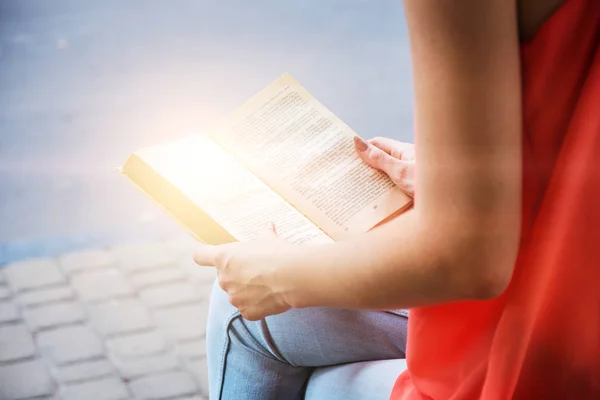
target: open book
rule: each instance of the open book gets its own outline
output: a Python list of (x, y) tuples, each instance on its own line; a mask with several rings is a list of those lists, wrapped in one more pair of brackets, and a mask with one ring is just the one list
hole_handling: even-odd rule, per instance
[(319, 243), (343, 239), (369, 230), (410, 207), (413, 202), (386, 175), (366, 165), (355, 152), (353, 142), (354, 132), (308, 93), (298, 82), (287, 73), (237, 109), (227, 118), (201, 135), (191, 135), (175, 141), (143, 149), (130, 156), (120, 171), (200, 241), (212, 244), (251, 240), (270, 222), (274, 223), (280, 237), (295, 243)]

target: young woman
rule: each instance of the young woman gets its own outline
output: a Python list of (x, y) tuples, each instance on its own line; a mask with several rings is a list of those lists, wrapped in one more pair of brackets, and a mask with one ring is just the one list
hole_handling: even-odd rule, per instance
[[(216, 266), (220, 278), (212, 296), (207, 339), (211, 399), (428, 399), (501, 399), (600, 398), (600, 163), (593, 158), (600, 153), (600, 0), (404, 0), (410, 35), (416, 95), (416, 171), (405, 147), (390, 140), (356, 141), (357, 150), (368, 164), (387, 173), (409, 192), (412, 187), (411, 175), (416, 175), (415, 208), (381, 227), (347, 242), (310, 247), (287, 244), (272, 232), (256, 242), (202, 247), (195, 257), (198, 264)], [(408, 321), (402, 312), (376, 311), (411, 308)], [(408, 366), (403, 373), (405, 352)]]

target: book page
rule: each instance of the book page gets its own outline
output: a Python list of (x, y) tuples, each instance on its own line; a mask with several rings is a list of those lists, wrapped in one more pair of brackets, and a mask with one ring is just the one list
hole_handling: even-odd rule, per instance
[(226, 153), (209, 138), (201, 135), (192, 135), (176, 141), (142, 150), (136, 154), (141, 159), (200, 208), (227, 231), (236, 239), (241, 241), (252, 240), (267, 227), (269, 222), (274, 222), (280, 237), (293, 243), (309, 243), (332, 242), (330, 238), (313, 223), (283, 199), (232, 157)]
[(334, 239), (342, 239), (353, 234), (367, 231), (393, 213), (410, 204), (411, 200), (383, 173), (369, 167), (359, 158), (354, 149), (353, 138), (356, 134), (345, 124), (318, 102), (289, 75), (284, 76), (246, 103), (226, 120), (209, 132), (215, 141), (226, 149)]

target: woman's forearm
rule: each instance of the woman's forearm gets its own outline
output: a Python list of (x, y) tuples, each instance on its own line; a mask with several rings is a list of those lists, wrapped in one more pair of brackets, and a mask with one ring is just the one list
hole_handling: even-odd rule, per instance
[(306, 247), (285, 255), (275, 286), (282, 290), (293, 307), (327, 306), (360, 309), (388, 309), (405, 308), (459, 300), (485, 298), (493, 296), (503, 289), (506, 279), (500, 280), (486, 275), (487, 265), (473, 265), (485, 261), (484, 249), (489, 238), (466, 227), (455, 227), (452, 233), (441, 224), (433, 230), (416, 210), (411, 210), (378, 228), (353, 240), (327, 245)]
[(485, 299), (499, 294), (510, 280), (520, 240), (521, 202), (521, 118), (519, 56), (515, 4), (501, 0), (449, 2), (430, 0), (406, 0), (404, 5), (410, 34), (415, 86), (417, 179), (419, 186), (416, 194), (415, 209), (352, 241), (294, 251), (284, 259), (278, 280), (279, 290), (287, 294), (292, 306), (328, 306), (373, 309), (401, 308), (468, 299)]
[(345, 242), (318, 246), (287, 245), (272, 231), (261, 240), (204, 247), (194, 256), (198, 265), (214, 265), (219, 271), (219, 283), (245, 318), (256, 319), (286, 311), (290, 307), (326, 306), (365, 309), (396, 309), (462, 300), (491, 298), (503, 291), (511, 278), (520, 242), (522, 167), (521, 136), (522, 120), (518, 40), (515, 3), (502, 0), (469, 1), (405, 0), (405, 11), (410, 33), (415, 89), (416, 158), (417, 162), (415, 208), (370, 232)]

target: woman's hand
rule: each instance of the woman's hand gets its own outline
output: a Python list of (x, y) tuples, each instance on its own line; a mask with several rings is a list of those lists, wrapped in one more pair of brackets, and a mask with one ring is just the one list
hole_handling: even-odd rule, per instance
[(201, 266), (215, 266), (218, 274), (218, 282), (222, 289), (228, 293), (230, 303), (239, 310), (242, 316), (249, 320), (259, 320), (271, 315), (282, 313), (291, 308), (275, 281), (275, 274), (278, 268), (278, 256), (284, 251), (295, 246), (277, 236), (274, 226), (270, 224), (269, 228), (257, 240), (224, 244), (215, 246), (211, 245), (204, 245), (194, 256), (194, 261)]
[(413, 144), (401, 142), (392, 139), (379, 137), (366, 141), (357, 136), (354, 139), (355, 149), (363, 160), (370, 166), (382, 171), (408, 195), (414, 198), (415, 170), (415, 152)]

